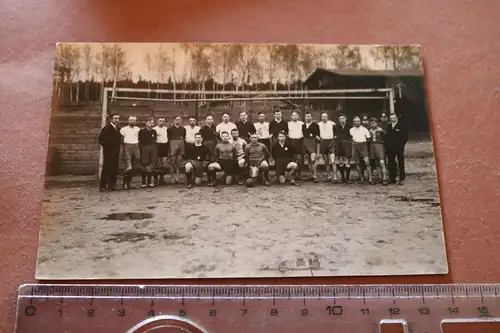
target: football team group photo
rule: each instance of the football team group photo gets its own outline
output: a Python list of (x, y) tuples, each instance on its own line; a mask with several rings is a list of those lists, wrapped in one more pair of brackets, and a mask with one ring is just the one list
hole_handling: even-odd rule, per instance
[(106, 279), (228, 277), (270, 277), (368, 275), (446, 274), (447, 267), (436, 166), (420, 46), (412, 45), (175, 44), (163, 43), (59, 43), (56, 50), (45, 186), (37, 268), (38, 279)]
[[(231, 122), (230, 113), (223, 113), (221, 122), (215, 126), (213, 115), (207, 115), (202, 127), (194, 116), (188, 118), (189, 124), (182, 126), (182, 116), (176, 117), (170, 127), (163, 117), (146, 119), (143, 129), (137, 126), (137, 116), (129, 116), (127, 125), (120, 128), (120, 114), (111, 114), (109, 122), (100, 132), (99, 139), (104, 155), (100, 186), (101, 191), (115, 191), (121, 150), (127, 167), (123, 172), (123, 189), (131, 189), (132, 175), (141, 173), (141, 188), (165, 185), (165, 174), (170, 174), (172, 184), (180, 184), (180, 172), (183, 168), (187, 188), (202, 184), (203, 176), (207, 175), (208, 187), (217, 185), (217, 172), (222, 171), (225, 185), (238, 184), (252, 186), (259, 180), (265, 186), (270, 186), (269, 172), (272, 164), (275, 170), (275, 184), (285, 184), (288, 171), (290, 185), (297, 185), (296, 178), (300, 179), (305, 159), (310, 173), (309, 181), (318, 182), (318, 157), (322, 157), (327, 182), (351, 184), (351, 163), (356, 166), (359, 184), (363, 184), (366, 175), (369, 184), (375, 185), (373, 174), (378, 169), (379, 183), (389, 185), (388, 168), (391, 183), (395, 184), (399, 169), (398, 185), (403, 185), (405, 177), (404, 150), (407, 140), (407, 130), (396, 113), (381, 112), (380, 118), (364, 116), (354, 116), (349, 126), (346, 114), (339, 115), (337, 124), (329, 119), (329, 112), (321, 112), (320, 121), (314, 122), (310, 111), (304, 111), (304, 121), (300, 121), (300, 111), (290, 111), (290, 121), (283, 120), (282, 110), (271, 111), (275, 119), (267, 123), (265, 112), (259, 112), (257, 123), (248, 122), (248, 111), (240, 111), (238, 123)], [(141, 163), (140, 171), (134, 170), (133, 166)]]

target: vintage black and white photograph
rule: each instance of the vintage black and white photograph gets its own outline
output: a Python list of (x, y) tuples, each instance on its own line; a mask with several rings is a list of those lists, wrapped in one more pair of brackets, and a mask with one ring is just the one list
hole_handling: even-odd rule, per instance
[(333, 276), (444, 274), (448, 272), (434, 151), (421, 50), (418, 45), (205, 44), (135, 43), (60, 43), (56, 46), (45, 184), (36, 279), (104, 279)]

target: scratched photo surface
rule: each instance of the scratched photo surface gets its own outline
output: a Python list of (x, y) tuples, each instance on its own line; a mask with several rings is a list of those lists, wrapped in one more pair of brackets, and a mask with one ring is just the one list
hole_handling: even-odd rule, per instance
[(175, 44), (161, 43), (60, 43), (56, 49), (45, 187), (36, 279), (95, 279), (328, 276), (442, 274), (448, 273), (431, 126), (420, 46), (410, 45)]

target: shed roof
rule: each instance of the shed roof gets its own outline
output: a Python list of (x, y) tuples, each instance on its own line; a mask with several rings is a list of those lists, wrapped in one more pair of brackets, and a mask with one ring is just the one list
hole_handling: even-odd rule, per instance
[(305, 80), (306, 84), (311, 78), (321, 74), (334, 75), (343, 76), (378, 77), (417, 77), (425, 75), (421, 70), (413, 70), (397, 71), (391, 70), (377, 71), (373, 71), (353, 69), (334, 69), (318, 68)]

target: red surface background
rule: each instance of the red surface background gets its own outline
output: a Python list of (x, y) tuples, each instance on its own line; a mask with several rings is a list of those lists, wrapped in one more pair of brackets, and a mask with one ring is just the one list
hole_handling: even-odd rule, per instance
[[(54, 44), (59, 41), (94, 41), (231, 42), (356, 43), (417, 43), (423, 45), (426, 71), (426, 80), (441, 189), (450, 272), (447, 276), (330, 278), (188, 281), (195, 283), (413, 283), (500, 282), (500, 218), (500, 141), (497, 135), (500, 121), (500, 69), (498, 65), (500, 50), (499, 0), (385, 0), (301, 1), (255, 0), (251, 1), (219, 0), (138, 1), (130, 0), (50, 0), (40, 1), (2, 0), (0, 6), (0, 193), (0, 332), (11, 332), (14, 319), (17, 286), (34, 280), (34, 275), (49, 119), (52, 60), (55, 53)], [(153, 283), (174, 283), (179, 281), (157, 281)]]

